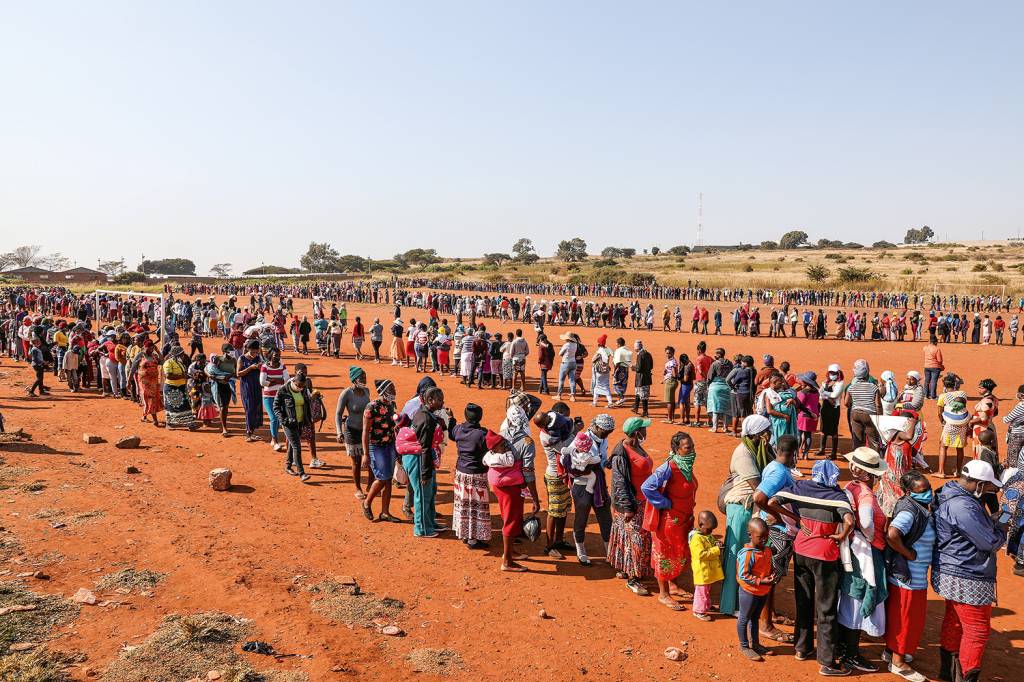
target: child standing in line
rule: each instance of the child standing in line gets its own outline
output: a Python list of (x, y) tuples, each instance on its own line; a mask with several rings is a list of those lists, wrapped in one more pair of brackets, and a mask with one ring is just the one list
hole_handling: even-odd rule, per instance
[(693, 616), (702, 621), (711, 621), (712, 617), (707, 613), (712, 609), (711, 598), (711, 586), (724, 580), (724, 573), (722, 565), (721, 544), (712, 534), (718, 524), (716, 516), (709, 510), (699, 512), (697, 528), (689, 533), (689, 541), (694, 587)]
[(738, 552), (736, 580), (739, 584), (739, 616), (737, 627), (741, 652), (748, 659), (754, 661), (763, 661), (763, 656), (772, 654), (769, 650), (761, 646), (759, 640), (759, 617), (775, 579), (772, 569), (772, 550), (766, 546), (768, 534), (767, 524), (761, 518), (753, 518), (748, 524), (749, 542)]

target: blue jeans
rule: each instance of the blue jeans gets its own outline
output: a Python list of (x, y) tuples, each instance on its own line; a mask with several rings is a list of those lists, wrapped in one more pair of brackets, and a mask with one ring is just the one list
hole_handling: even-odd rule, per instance
[(277, 440), (280, 425), (278, 417), (273, 408), (274, 398), (265, 396), (262, 398), (264, 411), (269, 417), (269, 428), (272, 439)]
[(548, 369), (540, 368), (540, 377), (539, 392), (549, 392), (550, 390), (548, 383)]
[(427, 482), (420, 481), (420, 455), (403, 455), (403, 466), (409, 477), (409, 490), (413, 493), (414, 516), (414, 535), (418, 537), (425, 536), (430, 536), (436, 533), (435, 525), (436, 519), (435, 501), (436, 485), (436, 474)]
[(759, 648), (759, 618), (767, 599), (767, 595), (754, 595), (741, 588), (739, 592), (739, 614), (737, 624), (737, 630), (739, 638), (739, 643), (742, 648)]
[(576, 363), (574, 360), (568, 363), (562, 362), (559, 369), (559, 375), (556, 393), (561, 395), (566, 377), (569, 379), (570, 394), (575, 398), (575, 375)]
[(942, 370), (938, 368), (925, 368), (925, 399), (937, 399), (937, 386)]

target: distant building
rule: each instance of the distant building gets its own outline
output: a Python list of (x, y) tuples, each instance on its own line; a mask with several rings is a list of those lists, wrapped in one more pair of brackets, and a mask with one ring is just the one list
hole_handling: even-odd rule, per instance
[(81, 283), (107, 283), (108, 275), (100, 271), (83, 267), (78, 267), (67, 270), (56, 272), (36, 267), (24, 267), (3, 271), (0, 275), (18, 278), (26, 282), (37, 283), (45, 283), (57, 285), (63, 285)]

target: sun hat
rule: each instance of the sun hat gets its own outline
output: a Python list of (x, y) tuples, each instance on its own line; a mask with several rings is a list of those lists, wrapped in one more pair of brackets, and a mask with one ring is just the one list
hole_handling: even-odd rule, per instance
[(907, 372), (906, 376), (909, 378), (912, 378), (920, 382), (922, 377), (920, 373), (915, 370), (912, 370)]
[(844, 456), (850, 463), (871, 474), (879, 476), (888, 471), (888, 466), (876, 451), (869, 447), (862, 446), (849, 453)]
[(797, 378), (802, 382), (807, 384), (811, 386), (815, 389), (818, 389), (817, 377), (816, 372), (812, 371), (808, 371), (797, 375)]
[(651, 419), (639, 417), (631, 417), (626, 419), (622, 427), (623, 432), (627, 435), (631, 435), (641, 428), (646, 428), (652, 423)]
[(611, 431), (615, 429), (615, 422), (613, 417), (606, 413), (600, 413), (593, 420), (593, 424), (598, 428)]
[(973, 460), (964, 465), (961, 474), (970, 479), (989, 483), (997, 487), (1002, 487), (1000, 480), (995, 477), (994, 472), (990, 464), (982, 460)]

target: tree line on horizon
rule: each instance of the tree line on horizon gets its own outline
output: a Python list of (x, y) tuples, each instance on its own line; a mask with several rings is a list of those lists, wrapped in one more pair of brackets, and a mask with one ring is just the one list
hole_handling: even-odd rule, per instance
[[(423, 270), (432, 265), (448, 260), (459, 262), (464, 259), (447, 259), (438, 254), (436, 249), (415, 248), (395, 255), (390, 259), (377, 260), (353, 254), (341, 254), (327, 242), (311, 242), (296, 268), (273, 265), (263, 265), (243, 271), (244, 275), (268, 275), (310, 273), (330, 273)], [(859, 243), (822, 238), (811, 244), (808, 234), (802, 230), (789, 230), (776, 241), (766, 240), (757, 245), (748, 244), (696, 247), (677, 245), (664, 250), (657, 246), (642, 249), (642, 254), (684, 256), (694, 251), (729, 250), (853, 249), (868, 248)], [(131, 271), (123, 259), (98, 262), (97, 268), (119, 283), (145, 281), (147, 274), (196, 276), (196, 264), (189, 258), (144, 259)], [(0, 270), (35, 266), (51, 270), (67, 269), (71, 261), (59, 253), (44, 255), (40, 246), (20, 246), (9, 252), (0, 254)], [(481, 254), (485, 264), (499, 266), (507, 263), (530, 265), (540, 260), (532, 240), (524, 237), (517, 240), (508, 253), (498, 252)], [(567, 263), (582, 263), (590, 258), (587, 242), (580, 236), (558, 242), (552, 258)], [(604, 262), (632, 258), (637, 254), (637, 248), (608, 246), (599, 253)], [(903, 244), (927, 244), (935, 235), (929, 226), (907, 229)], [(232, 275), (232, 263), (218, 263), (210, 267), (209, 275), (226, 279)], [(869, 248), (894, 248), (896, 244), (886, 241), (875, 241)]]

